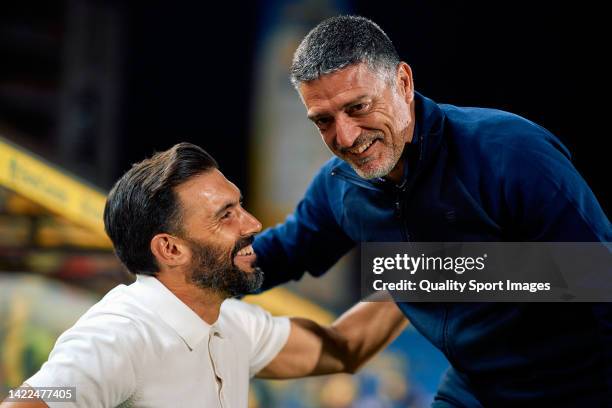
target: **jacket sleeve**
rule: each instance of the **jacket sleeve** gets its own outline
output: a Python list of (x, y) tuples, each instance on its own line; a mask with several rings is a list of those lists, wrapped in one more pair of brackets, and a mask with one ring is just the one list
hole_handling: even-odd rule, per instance
[(542, 130), (543, 134), (533, 134), (517, 136), (516, 143), (504, 148), (500, 165), (503, 167), (501, 173), (502, 193), (507, 206), (509, 227), (513, 232), (513, 238), (518, 241), (562, 242), (592, 242), (612, 240), (611, 225), (595, 196), (586, 183), (572, 164), (567, 149), (551, 134)]
[(256, 253), (259, 267), (264, 271), (265, 276), (262, 291), (291, 280), (299, 280), (306, 271), (315, 276), (319, 276), (326, 272), (338, 259), (354, 246), (354, 242), (346, 235), (338, 224), (330, 207), (330, 200), (328, 199), (330, 178), (330, 167), (328, 162), (317, 174), (308, 188), (303, 199), (299, 203), (294, 213), (288, 216), (284, 223), (268, 229), (257, 236), (253, 245)]

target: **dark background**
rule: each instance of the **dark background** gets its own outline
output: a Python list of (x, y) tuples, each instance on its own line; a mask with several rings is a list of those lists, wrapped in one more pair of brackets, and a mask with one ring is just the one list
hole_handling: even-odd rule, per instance
[[(23, 145), (105, 189), (134, 162), (183, 140), (200, 144), (218, 159), (225, 174), (248, 193), (247, 172), (256, 40), (262, 31), (262, 11), (279, 3), (272, 1), (206, 3), (179, 1), (136, 2), (132, 1), (26, 1), (4, 3), (0, 19), (0, 134)], [(611, 206), (608, 177), (607, 120), (604, 114), (605, 98), (598, 98), (607, 82), (602, 59), (607, 52), (604, 46), (603, 11), (585, 3), (500, 2), (474, 3), (431, 1), (391, 2), (347, 1), (348, 8), (377, 22), (393, 40), (402, 58), (412, 66), (417, 90), (438, 102), (500, 108), (527, 117), (552, 131), (570, 148), (577, 168), (590, 185), (608, 214)]]

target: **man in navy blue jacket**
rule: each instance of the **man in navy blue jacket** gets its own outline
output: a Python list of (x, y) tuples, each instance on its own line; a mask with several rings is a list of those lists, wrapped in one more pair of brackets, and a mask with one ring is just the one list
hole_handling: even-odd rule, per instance
[[(378, 26), (365, 18), (342, 16), (323, 21), (306, 36), (294, 55), (291, 78), (326, 145), (337, 157), (326, 163), (315, 177), (294, 214), (283, 223), (259, 235), (254, 244), (259, 264), (266, 274), (265, 287), (271, 287), (302, 276), (305, 271), (315, 276), (321, 275), (355, 244), (364, 241), (464, 242), (469, 241), (612, 241), (612, 226), (589, 188), (571, 163), (568, 150), (549, 131), (521, 117), (497, 110), (440, 105), (414, 91), (411, 68), (400, 60), (390, 40)], [(403, 303), (399, 305), (414, 326), (446, 355), (451, 365), (441, 384), (434, 402), (434, 407), (525, 406), (603, 406), (612, 403), (609, 399), (612, 376), (612, 311), (608, 304), (464, 303)]]

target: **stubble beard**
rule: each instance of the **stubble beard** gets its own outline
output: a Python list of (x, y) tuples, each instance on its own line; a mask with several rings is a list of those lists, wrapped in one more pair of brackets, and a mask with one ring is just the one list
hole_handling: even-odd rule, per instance
[(401, 157), (403, 149), (392, 144), (391, 146), (385, 143), (384, 134), (381, 139), (378, 134), (364, 137), (360, 136), (356, 141), (355, 146), (359, 146), (372, 140), (378, 138), (380, 143), (385, 150), (382, 157), (378, 158), (371, 157), (367, 157), (363, 159), (354, 159), (346, 149), (340, 149), (340, 158), (347, 162), (353, 169), (359, 177), (366, 179), (372, 179), (385, 177), (395, 168)]

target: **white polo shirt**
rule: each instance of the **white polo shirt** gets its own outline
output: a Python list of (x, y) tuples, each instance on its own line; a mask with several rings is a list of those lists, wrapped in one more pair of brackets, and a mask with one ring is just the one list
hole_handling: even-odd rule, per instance
[(68, 386), (76, 387), (76, 404), (46, 402), (51, 407), (184, 407), (220, 407), (224, 408), (247, 407), (249, 379), (269, 363), (286, 343), (290, 330), (289, 318), (274, 317), (259, 307), (232, 299), (223, 302), (219, 318), (212, 326), (205, 322), (154, 277), (138, 275), (136, 282), (128, 286), (119, 285), (89, 310), (69, 329), (59, 337), (46, 363), (26, 383), (33, 387)]

